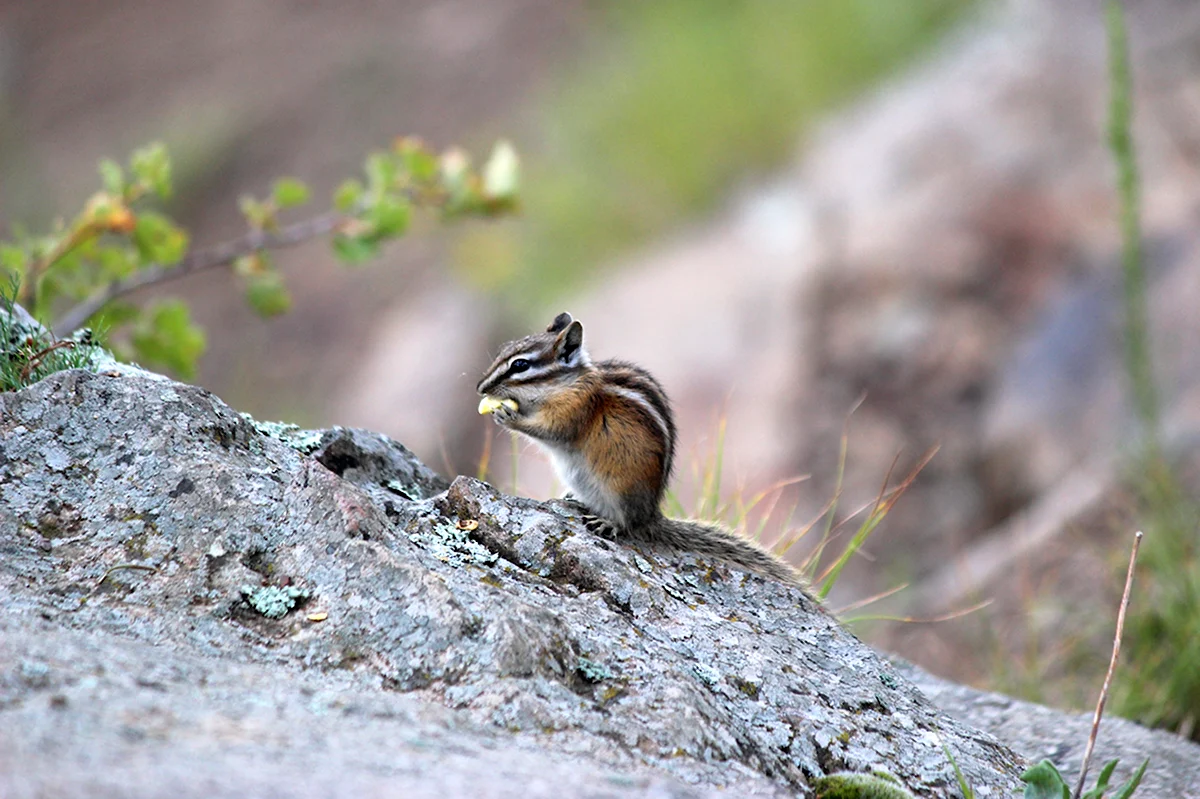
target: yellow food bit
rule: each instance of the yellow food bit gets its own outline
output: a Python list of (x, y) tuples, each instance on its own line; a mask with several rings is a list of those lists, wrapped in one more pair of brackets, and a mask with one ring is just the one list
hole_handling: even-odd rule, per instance
[(490, 396), (486, 396), (481, 399), (478, 408), (479, 414), (484, 415), (492, 413), (499, 407), (503, 406), (507, 407), (511, 410), (516, 411), (519, 406), (514, 400), (508, 399), (501, 400)]
[(307, 619), (312, 622), (320, 622), (326, 620), (328, 617), (328, 613), (323, 611), (321, 612), (317, 612), (311, 613), (307, 615)]

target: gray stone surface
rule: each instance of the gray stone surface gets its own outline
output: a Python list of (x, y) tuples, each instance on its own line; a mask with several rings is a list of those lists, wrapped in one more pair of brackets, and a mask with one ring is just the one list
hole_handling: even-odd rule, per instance
[[(448, 489), (396, 444), (357, 430), (313, 433), (253, 423), (207, 392), (126, 369), (118, 373), (64, 372), (0, 401), (0, 681), (0, 792), (4, 796), (319, 796), (400, 793), (412, 796), (706, 796), (719, 787), (736, 796), (807, 795), (808, 780), (825, 773), (885, 767), (924, 797), (957, 795), (941, 743), (949, 746), (980, 795), (1008, 795), (1023, 763), (995, 739), (942, 715), (909, 681), (796, 590), (677, 553), (638, 551), (587, 535), (566, 506), (505, 497), (479, 481), (459, 477)], [(245, 599), (263, 586), (302, 589), (298, 606), (277, 621), (258, 614)]]
[[(379, 688), (349, 673), (310, 671), (283, 664), (247, 664), (104, 634), (67, 629), (53, 620), (0, 617), (0, 795), (8, 799), (99, 797), (268, 797), (399, 796), (427, 799), (470, 797), (701, 799), (716, 792), (682, 784), (644, 767), (606, 768), (583, 755), (548, 752), (531, 739), (494, 732), (442, 706)], [(783, 795), (762, 784), (745, 792), (754, 796)]]

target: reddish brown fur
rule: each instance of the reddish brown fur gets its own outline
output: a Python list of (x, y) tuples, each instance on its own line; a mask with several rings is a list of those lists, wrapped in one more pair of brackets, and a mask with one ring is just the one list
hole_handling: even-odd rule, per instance
[(574, 384), (547, 397), (535, 414), (519, 423), (518, 429), (538, 429), (542, 435), (568, 443), (583, 454), (607, 485), (623, 495), (648, 485), (653, 486), (656, 499), (664, 489), (665, 452), (663, 442), (645, 423), (635, 403), (627, 398), (606, 393), (601, 373), (593, 371), (584, 375)]
[(648, 429), (632, 400), (600, 391), (592, 418), (585, 426), (579, 445), (598, 474), (619, 494), (626, 495), (643, 486), (654, 486), (659, 488), (658, 494), (663, 486), (663, 463), (664, 449), (660, 438)]
[[(760, 573), (795, 584), (803, 583), (789, 566), (770, 553), (728, 531), (712, 525), (664, 518), (659, 507), (670, 476), (676, 434), (669, 404), (661, 387), (644, 369), (614, 360), (592, 364), (582, 352), (582, 326), (563, 313), (544, 333), (507, 343), (476, 388), (481, 394), (516, 400), (519, 410), (495, 409), (496, 421), (545, 445), (557, 457), (566, 454), (570, 475), (563, 478), (577, 492), (594, 514), (598, 506), (607, 507), (610, 526), (632, 538), (720, 557)], [(509, 359), (532, 359), (518, 370)], [(574, 333), (575, 358), (568, 337)]]

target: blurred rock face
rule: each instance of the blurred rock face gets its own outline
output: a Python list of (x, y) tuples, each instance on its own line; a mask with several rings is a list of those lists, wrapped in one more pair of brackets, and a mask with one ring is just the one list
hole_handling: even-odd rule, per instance
[[(871, 501), (897, 455), (895, 478), (935, 443), (942, 450), (892, 514), (887, 535), (874, 546), (917, 575), (938, 565), (932, 559), (1003, 521), (1084, 459), (1111, 456), (1128, 432), (1118, 342), (1119, 298), (1114, 280), (1118, 247), (1112, 167), (1103, 136), (1107, 96), (1103, 23), (1092, 4), (1028, 1), (986, 14), (921, 69), (832, 121), (786, 175), (736, 201), (729, 211), (634, 259), (596, 290), (562, 305), (584, 321), (594, 355), (637, 360), (661, 378), (678, 407), (682, 437), (680, 482), (690, 481), (689, 458), (708, 459), (720, 414), (728, 418), (725, 465), (745, 495), (792, 475), (812, 473), (798, 494), (797, 522), (814, 516), (833, 493), (839, 439), (848, 413), (865, 397), (852, 416), (843, 508)], [(1185, 3), (1138, 4), (1132, 21), (1138, 91), (1137, 132), (1145, 194), (1145, 228), (1158, 245), (1149, 248), (1156, 333), (1172, 431), (1193, 428), (1196, 410), (1194, 302), (1200, 283), (1193, 229), (1199, 201), (1200, 68), (1191, 54), (1200, 35), (1200, 14)], [(395, 432), (419, 451), (432, 445), (415, 425), (400, 431), (390, 409), (416, 401), (422, 386), (395, 386), (387, 402), (376, 399), (383, 379), (374, 366), (344, 406), (349, 420)], [(442, 355), (473, 376), (502, 337), (477, 323), (472, 337), (460, 336)], [(541, 466), (521, 462), (520, 485), (535, 495), (552, 489)], [(380, 353), (403, 347), (394, 337), (377, 342)], [(460, 416), (441, 420), (443, 430), (471, 422)]]

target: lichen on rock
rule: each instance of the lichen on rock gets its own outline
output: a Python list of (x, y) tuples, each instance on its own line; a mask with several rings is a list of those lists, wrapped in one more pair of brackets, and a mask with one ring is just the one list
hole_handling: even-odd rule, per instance
[(246, 602), (257, 612), (268, 619), (280, 619), (303, 602), (311, 597), (311, 593), (306, 589), (294, 586), (279, 587), (275, 586), (242, 586), (241, 592)]

